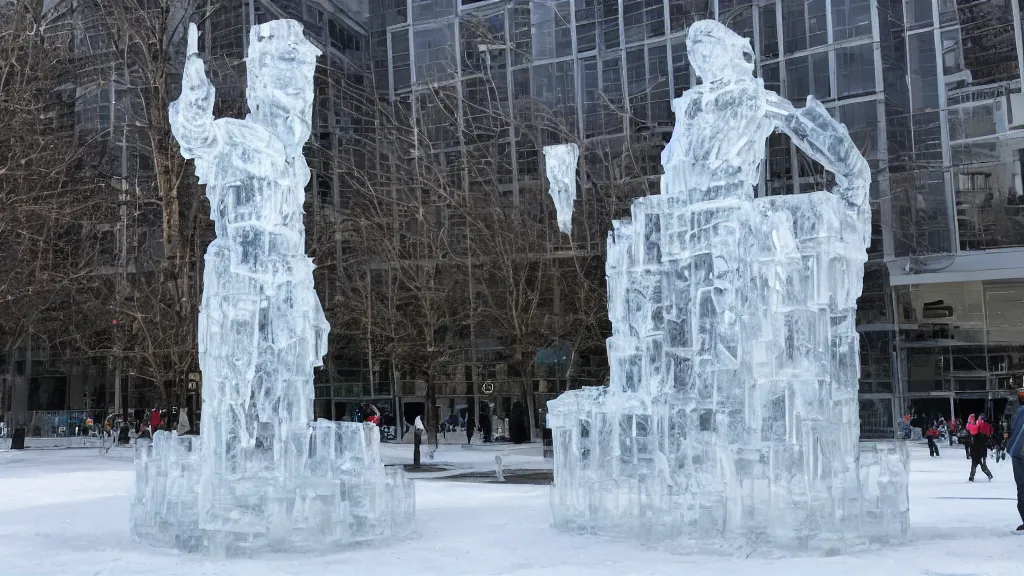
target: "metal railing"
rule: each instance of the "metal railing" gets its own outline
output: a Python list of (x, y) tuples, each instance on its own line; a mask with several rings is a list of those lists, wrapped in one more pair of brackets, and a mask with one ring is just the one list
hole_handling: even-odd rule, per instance
[[(3, 425), (0, 429), (0, 437), (11, 437), (16, 428), (24, 428), (26, 438), (63, 438), (98, 435), (102, 433), (104, 420), (109, 412), (105, 410), (65, 410), (63, 411), (34, 411), (8, 412), (5, 416)], [(92, 419), (92, 426), (86, 424)]]

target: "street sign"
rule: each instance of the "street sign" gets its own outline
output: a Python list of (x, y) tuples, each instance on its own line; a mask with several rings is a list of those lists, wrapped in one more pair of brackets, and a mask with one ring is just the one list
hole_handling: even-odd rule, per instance
[(482, 384), (481, 389), (482, 393), (486, 395), (493, 394), (494, 390), (494, 386), (493, 382), (486, 382)]

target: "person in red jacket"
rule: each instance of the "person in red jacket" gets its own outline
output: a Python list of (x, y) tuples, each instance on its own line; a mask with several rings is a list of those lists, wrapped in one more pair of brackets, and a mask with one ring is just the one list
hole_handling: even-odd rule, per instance
[(973, 482), (974, 480), (976, 469), (980, 465), (983, 472), (991, 481), (994, 478), (987, 466), (987, 454), (989, 445), (990, 437), (993, 432), (993, 428), (989, 423), (985, 422), (982, 416), (979, 416), (973, 427), (968, 427), (972, 432), (970, 448), (970, 452), (972, 464), (969, 481)]
[(161, 421), (160, 413), (158, 409), (154, 407), (151, 413), (150, 423), (151, 425), (151, 430), (154, 432), (160, 429)]
[(936, 440), (939, 436), (939, 433), (935, 426), (931, 426), (925, 433), (930, 453), (930, 457), (939, 457), (939, 450), (937, 446)]

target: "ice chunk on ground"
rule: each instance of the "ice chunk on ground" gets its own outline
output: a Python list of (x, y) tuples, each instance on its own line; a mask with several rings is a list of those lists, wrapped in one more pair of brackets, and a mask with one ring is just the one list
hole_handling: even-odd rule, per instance
[(576, 171), (579, 155), (579, 150), (577, 144), (566, 144), (546, 146), (543, 150), (545, 158), (546, 172), (549, 182), (549, 193), (555, 205), (559, 230), (566, 234), (571, 234), (572, 216), (576, 194)]
[[(909, 527), (907, 452), (903, 443), (859, 443), (859, 340), (855, 325), (856, 301), (861, 292), (871, 222), (867, 202), (869, 168), (842, 126), (813, 98), (799, 111), (754, 79), (750, 43), (713, 20), (693, 24), (687, 35), (688, 58), (704, 81), (673, 102), (677, 126), (663, 153), (662, 194), (635, 199), (630, 220), (615, 222), (608, 240), (606, 273), (612, 334), (607, 343), (610, 386), (571, 391), (548, 403), (555, 457), (552, 508), (555, 525), (563, 529), (674, 542), (679, 549), (749, 550), (752, 546), (839, 553), (871, 543), (903, 540)], [(767, 136), (778, 128), (837, 176), (832, 191), (753, 199)]]
[(191, 25), (180, 99), (170, 105), (170, 122), (184, 157), (195, 159), (197, 177), (206, 184), (217, 236), (207, 250), (199, 328), (199, 360), (203, 375), (201, 437), (156, 432), (152, 445), (138, 454), (131, 517), (132, 535), (153, 545), (230, 555), (245, 555), (265, 550), (334, 550), (347, 543), (405, 535), (413, 529), (414, 491), (402, 468), (384, 466), (379, 455), (379, 435), (376, 425), (313, 420), (313, 372), (327, 351), (328, 325), (313, 285), (313, 263), (305, 254), (303, 204), (310, 173), (301, 150), (310, 133), (314, 71), (319, 50), (304, 38), (301, 25), (291, 20), (278, 20), (252, 27), (247, 58), (249, 114), (245, 120), (213, 119), (214, 92), (197, 52), (198, 32)]

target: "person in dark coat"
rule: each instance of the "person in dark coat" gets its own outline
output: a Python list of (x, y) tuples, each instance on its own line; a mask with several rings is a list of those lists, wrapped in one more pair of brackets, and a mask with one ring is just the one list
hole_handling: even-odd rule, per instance
[(517, 401), (512, 404), (509, 425), (510, 439), (515, 444), (522, 444), (524, 441), (525, 431), (525, 427), (523, 423), (525, 412), (522, 402)]
[(983, 472), (991, 481), (993, 477), (986, 464), (989, 443), (993, 430), (992, 426), (979, 417), (975, 424), (974, 433), (971, 439), (970, 451), (972, 463), (969, 481), (973, 482), (975, 477), (976, 469), (980, 466)]
[(475, 417), (470, 413), (467, 417), (466, 426), (466, 430), (467, 444), (471, 444), (471, 440), (473, 435), (476, 424)]
[(481, 422), (482, 441), (489, 444), (492, 440), (492, 411), (489, 403), (483, 403), (479, 411)]
[(964, 446), (966, 457), (969, 461), (971, 458), (971, 448), (972, 438), (976, 428), (975, 417), (972, 413), (969, 417), (967, 422), (961, 430), (959, 438), (961, 444)]
[(1012, 468), (1016, 487), (1017, 507), (1022, 523), (1016, 530), (1024, 533), (1024, 387), (1018, 391), (1018, 398), (1020, 406), (1012, 418), (1010, 426), (1010, 433), (1007, 445), (1007, 452), (1011, 459)]

